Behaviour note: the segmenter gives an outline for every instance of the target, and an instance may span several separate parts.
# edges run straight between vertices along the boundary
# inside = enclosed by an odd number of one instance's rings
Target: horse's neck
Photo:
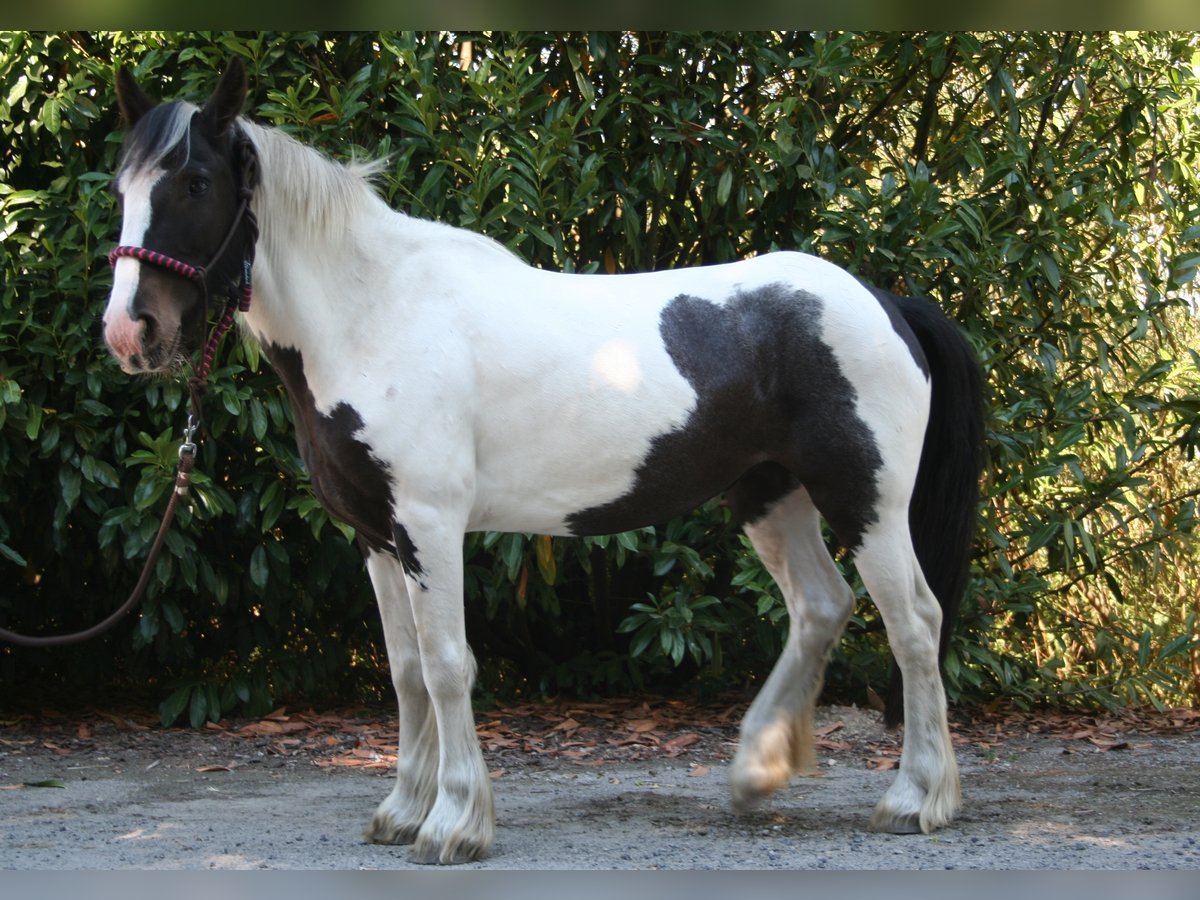
[[[244,322],[263,343],[295,348],[318,364],[320,357],[351,353],[376,344],[381,333],[396,341],[418,316],[426,303],[443,310],[445,293],[453,289],[437,279],[457,283],[464,273],[526,265],[501,245],[472,232],[409,217],[390,209],[360,174],[372,166],[345,168],[267,128],[251,132],[261,156],[262,181],[254,199],[260,230],[255,269],[255,300]],[[452,269],[429,261],[434,257],[456,260]]]
[[[362,184],[348,183],[325,188],[327,197],[297,196],[306,187],[321,189],[320,179],[282,169],[272,170],[264,165],[263,178],[254,199],[260,232],[254,268],[254,301],[244,320],[260,342],[299,349],[307,355],[317,353],[354,323],[355,292],[377,279],[373,262],[359,249],[360,236],[380,227],[391,212]]]

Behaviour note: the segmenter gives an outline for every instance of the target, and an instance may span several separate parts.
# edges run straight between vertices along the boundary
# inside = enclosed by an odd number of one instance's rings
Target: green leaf
[[[269,579],[269,564],[265,547],[260,543],[254,549],[251,555],[249,571],[251,582],[261,590],[265,590]]]
[[[720,176],[718,183],[716,195],[718,205],[723,207],[728,204],[733,182],[733,168],[727,166]]]
[[[18,565],[23,567],[27,565],[26,560],[14,549],[4,542],[0,542],[0,555],[8,559]]]
[[[62,100],[55,96],[47,99],[42,108],[41,120],[48,131],[52,134],[57,134],[61,128],[62,122]]]
[[[191,690],[189,708],[189,721],[192,729],[200,729],[208,718],[209,706],[209,700],[208,691],[198,685]]]
[[[73,509],[79,500],[82,482],[80,470],[73,468],[64,468],[59,470],[59,481],[62,502],[68,511]]]
[[[1165,661],[1181,655],[1185,657],[1196,647],[1200,645],[1200,641],[1198,641],[1190,634],[1185,633],[1177,636],[1161,647],[1156,656],[1157,661]]]
[[[619,546],[631,552],[638,552],[637,536],[636,532],[621,532],[614,536]]]
[[[540,575],[547,585],[554,585],[557,575],[557,569],[552,537],[548,535],[539,535],[535,540],[534,544]]]
[[[180,716],[188,706],[188,702],[193,688],[189,685],[177,689],[162,702],[159,707],[161,724],[165,727],[171,726]]]
[[[37,439],[43,419],[43,411],[41,407],[33,404],[28,407],[28,414],[25,432],[30,441]]]
[[[169,600],[162,603],[162,613],[173,633],[178,634],[182,632],[186,624],[183,614],[176,603]]]
[[[645,628],[637,634],[631,642],[629,652],[631,657],[636,658],[643,655],[655,637],[655,631],[651,628]]]

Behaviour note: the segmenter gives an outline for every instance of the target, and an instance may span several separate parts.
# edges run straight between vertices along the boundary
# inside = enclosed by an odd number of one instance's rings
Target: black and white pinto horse
[[[393,212],[369,185],[378,164],[338,164],[283,134],[240,117],[247,89],[244,67],[235,60],[205,105],[153,103],[124,69],[118,76],[119,102],[129,131],[115,185],[124,221],[103,328],[107,344],[127,373],[178,369],[205,321],[209,292],[240,280],[244,244],[254,259],[254,303],[241,320],[285,383],[314,491],[330,512],[356,528],[378,601],[399,709],[397,780],[366,831],[370,841],[413,845],[413,860],[454,864],[484,856],[495,836],[492,788],[474,729],[470,696],[475,669],[464,629],[462,545],[466,531],[487,530],[582,535],[622,531],[669,519],[722,492],[786,599],[791,622],[784,652],[746,715],[729,777],[735,809],[747,808],[813,765],[812,714],[825,663],[852,610],[853,596],[822,543],[821,516],[850,554],[884,620],[903,680],[904,747],[898,774],[874,810],[872,830],[924,833],[950,822],[961,802],[939,668],[939,627],[962,587],[979,476],[980,372],[967,342],[931,303],[873,291],[836,266],[808,255],[779,251],[731,264],[644,274],[572,275],[536,270],[487,237]],[[201,286],[170,265],[208,261]],[[248,196],[258,232],[238,212],[239,191]]]

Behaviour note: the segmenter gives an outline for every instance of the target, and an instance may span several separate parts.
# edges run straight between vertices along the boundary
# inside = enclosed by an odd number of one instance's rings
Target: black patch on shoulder
[[[758,520],[780,498],[803,484],[843,545],[854,550],[875,517],[876,475],[883,463],[870,428],[854,413],[855,389],[843,374],[831,349],[821,340],[822,301],[810,294],[784,285],[773,285],[738,293],[723,305],[683,294],[673,299],[662,311],[659,330],[672,361],[697,394],[697,406],[683,426],[655,437],[629,492],[615,501],[571,514],[567,523],[575,534],[611,533],[667,520],[728,489],[734,512],[742,522]]]
[[[340,403],[327,415],[319,413],[305,377],[302,355],[297,349],[272,345],[262,347],[264,353],[283,381],[291,401],[299,451],[309,473],[315,495],[329,513],[354,527],[367,546],[378,552],[396,552],[391,515],[393,501],[387,464],[373,456],[370,447],[355,436],[364,427],[361,415],[348,403]]]
[[[900,305],[910,301],[905,298],[880,288],[875,287],[862,282],[873,295],[887,314],[895,331],[904,341],[917,365],[928,379],[930,375],[929,364],[920,342],[902,313]]]

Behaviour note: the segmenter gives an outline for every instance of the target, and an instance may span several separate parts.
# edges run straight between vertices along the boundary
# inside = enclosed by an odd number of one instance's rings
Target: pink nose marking
[[[104,337],[109,347],[122,363],[128,363],[132,357],[142,352],[142,336],[144,329],[144,322],[134,321],[126,312],[122,311],[113,314],[105,319]]]

